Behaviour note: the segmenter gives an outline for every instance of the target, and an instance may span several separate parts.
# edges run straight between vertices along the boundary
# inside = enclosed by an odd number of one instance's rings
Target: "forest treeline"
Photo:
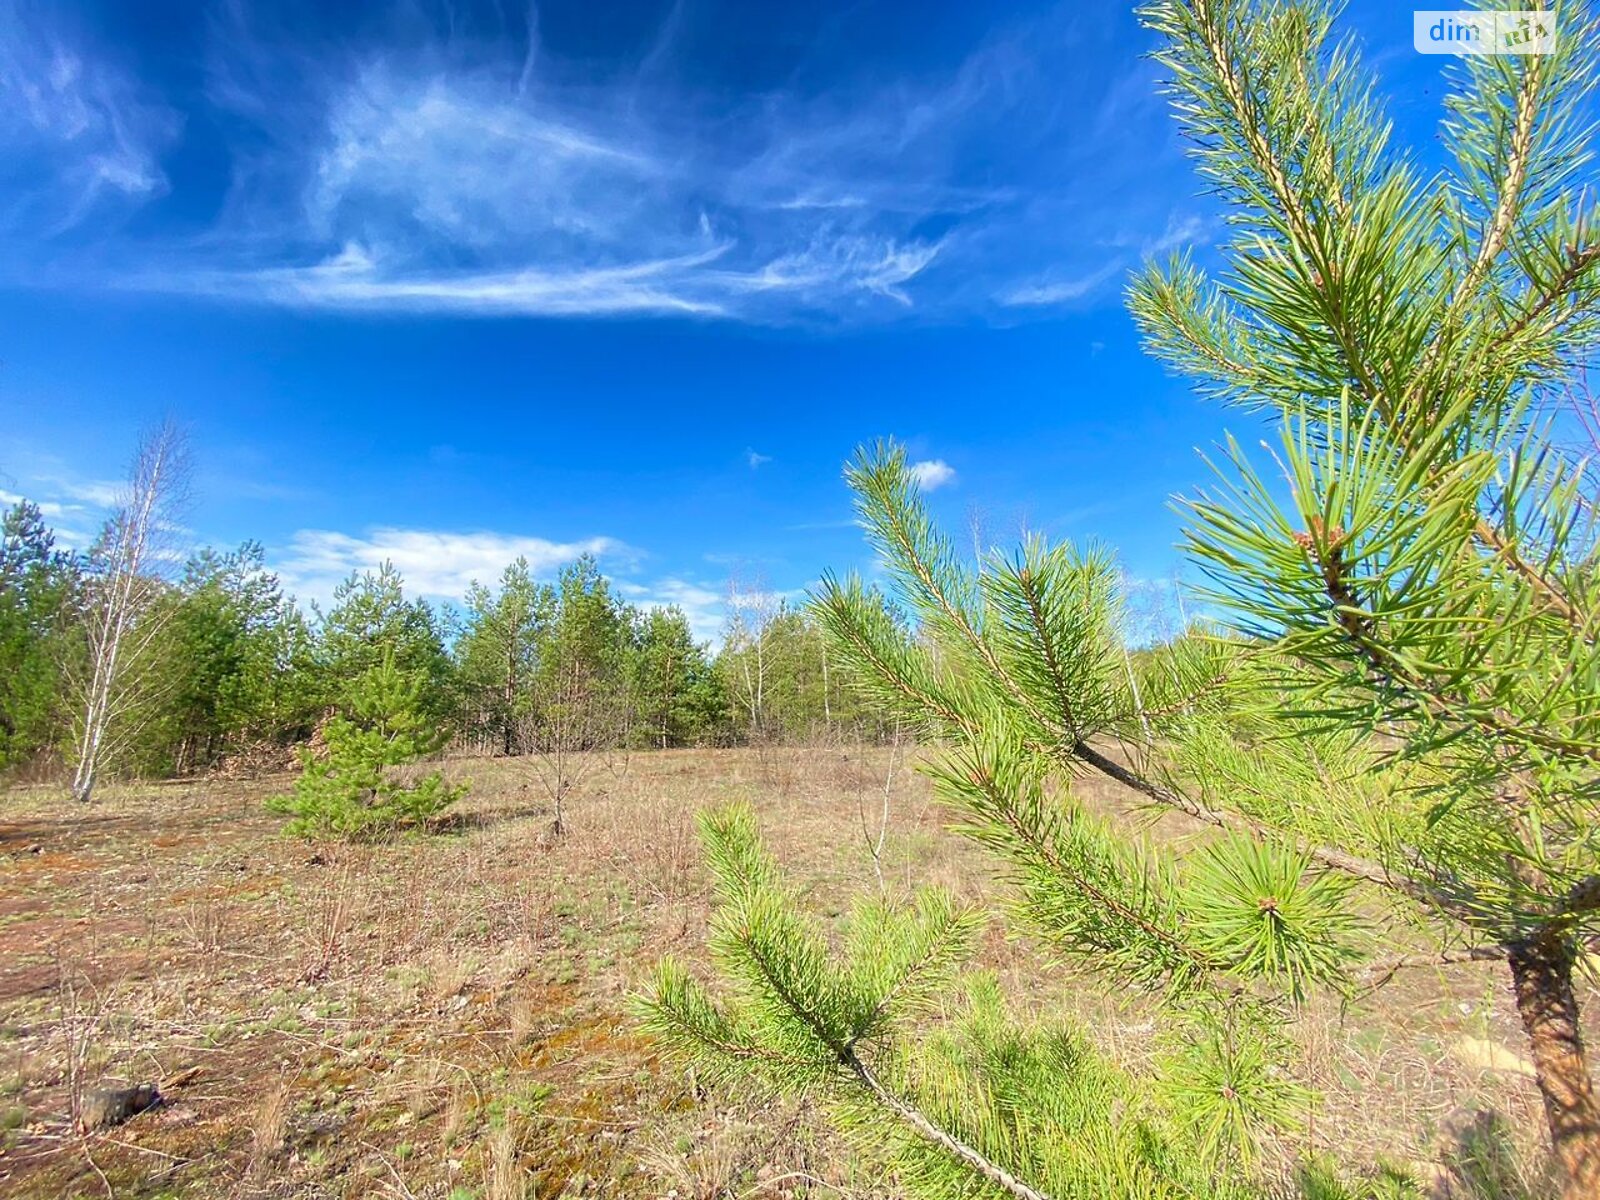
[[[462,749],[515,755],[537,748],[557,721],[564,739],[587,748],[663,748],[879,735],[880,730],[827,664],[824,637],[804,610],[758,594],[734,597],[724,643],[718,651],[696,639],[682,610],[629,605],[587,556],[565,567],[554,582],[537,580],[523,558],[509,564],[497,581],[473,584],[458,605],[437,607],[408,594],[394,566],[353,573],[337,587],[326,609],[300,606],[266,564],[262,546],[249,541],[233,551],[199,550],[159,590],[147,627],[156,630],[124,668],[128,684],[115,716],[113,770],[143,777],[179,776],[214,769],[235,757],[267,757],[313,737],[320,723],[347,708],[354,683],[390,655],[400,671],[417,680],[426,715]],[[37,505],[21,500],[5,513],[0,551],[0,768],[48,773],[69,753],[76,679],[89,669],[85,628],[99,566],[95,554],[64,550]]]

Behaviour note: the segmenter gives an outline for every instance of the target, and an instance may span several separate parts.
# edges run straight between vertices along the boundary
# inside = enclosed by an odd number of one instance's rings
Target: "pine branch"
[[[1080,743],[1072,749],[1074,755],[1100,772],[1161,805],[1219,829],[1262,837],[1283,837],[1280,832],[1238,813],[1213,809],[1201,802],[1130,771],[1085,743]],[[1389,868],[1380,863],[1332,846],[1291,839],[1299,850],[1324,865],[1356,878],[1411,897],[1441,904],[1450,903],[1434,888],[1420,880]]]
[[[847,1049],[841,1060],[879,1104],[891,1111],[926,1140],[947,1152],[983,1178],[1020,1200],[1052,1200],[1048,1195],[1029,1186],[973,1148],[938,1126],[917,1108],[888,1091],[855,1053],[853,1049]]]
[[[1160,804],[1216,828],[1265,836],[1279,836],[1262,824],[1235,813],[1219,811],[1116,762],[1042,710],[1006,668],[989,642],[946,594],[933,569],[921,560],[910,517],[899,512],[900,504],[915,505],[914,497],[894,485],[904,473],[904,453],[893,447],[879,447],[875,457],[864,457],[856,469],[858,479],[878,481],[878,486],[861,494],[862,517],[878,527],[898,531],[894,540],[900,564],[916,579],[927,601],[952,624],[985,672],[1040,728],[1060,733],[1060,740],[1030,745],[1029,749],[1081,763]],[[832,618],[829,626],[879,672],[882,679],[925,711],[936,715],[950,732],[969,740],[980,736],[981,724],[942,698],[930,695],[900,673],[850,616],[837,584],[825,584],[821,610]],[[1453,903],[1432,885],[1337,847],[1298,842],[1297,847],[1324,865],[1402,894],[1447,905]],[[1064,687],[1064,668],[1058,658],[1051,660],[1050,676]],[[1038,587],[1030,585],[1028,611],[1038,619]]]
[[[960,921],[954,914],[918,961],[910,966],[849,1037],[840,1037],[825,1018],[793,988],[783,967],[771,957],[750,919],[735,937],[739,955],[754,968],[767,989],[847,1074],[863,1087],[877,1104],[888,1110],[924,1139],[943,1150],[983,1178],[1021,1200],[1051,1200],[931,1120],[922,1110],[888,1090],[858,1054],[857,1041],[895,997],[938,957],[938,951],[959,939]],[[675,1013],[661,1001],[659,986],[655,1001],[646,1001],[646,1011],[661,1032],[676,1031],[694,1043],[711,1047],[737,1060],[771,1063],[785,1056],[772,1056],[761,1047],[709,1031]],[[753,835],[744,817],[703,825],[708,835],[721,828],[724,893],[730,900],[740,892],[734,885],[735,862],[766,861],[754,847],[744,843]],[[762,866],[751,887],[770,889],[777,885]],[[800,1060],[801,1070],[814,1069],[815,1062]]]
[[[1229,102],[1245,143],[1268,184],[1273,198],[1293,237],[1296,247],[1314,256],[1317,246],[1313,225],[1289,179],[1288,174],[1273,152],[1269,139],[1259,125],[1255,106],[1250,103],[1245,82],[1239,75],[1243,67],[1230,52],[1226,14],[1219,13],[1215,0],[1192,0],[1196,24],[1216,78]]]
[[[1076,723],[1073,719],[1073,700],[1060,655],[1045,617],[1043,602],[1038,590],[1039,576],[1024,566],[1014,574],[1025,604],[1044,668],[1052,686],[1064,728],[1072,730]]]
[[[1483,280],[1493,262],[1500,254],[1510,233],[1526,179],[1533,138],[1534,123],[1539,109],[1538,102],[1543,75],[1543,58],[1538,55],[1524,56],[1522,75],[1516,98],[1516,111],[1503,183],[1492,218],[1471,268],[1458,287],[1453,308],[1458,308]]]
[[[1560,301],[1569,297],[1573,290],[1600,261],[1600,242],[1584,246],[1570,247],[1562,270],[1548,285],[1534,289],[1533,302],[1520,311],[1489,343],[1483,357],[1491,357],[1503,350],[1533,326]]]
[[[1304,534],[1300,544],[1318,567],[1339,629],[1382,681],[1399,682],[1422,697],[1432,720],[1473,725],[1484,731],[1553,753],[1600,764],[1600,744],[1555,736],[1525,722],[1480,697],[1453,695],[1435,686],[1376,635],[1371,618],[1354,591],[1335,542],[1325,549],[1315,543],[1315,534]]]
[[[852,598],[848,598],[836,580],[825,576],[816,607],[830,633],[850,652],[854,652],[869,670],[872,678],[886,684],[916,711],[953,732],[977,733],[977,726],[942,697],[908,679],[856,618],[851,603]]]
[[[1509,158],[1496,207],[1473,264],[1462,281],[1410,384],[1397,405],[1367,360],[1360,335],[1344,311],[1336,264],[1324,250],[1316,227],[1263,129],[1243,76],[1247,66],[1236,59],[1226,16],[1213,0],[1192,0],[1195,26],[1245,144],[1266,182],[1296,249],[1310,257],[1316,294],[1324,305],[1326,318],[1364,401],[1376,407],[1395,436],[1408,443],[1405,414],[1419,412],[1418,400],[1460,317],[1462,306],[1475,292],[1508,237],[1527,175],[1543,72],[1540,56],[1530,56],[1517,93],[1515,125],[1510,141]],[[1558,582],[1527,564],[1513,545],[1484,520],[1474,531],[1482,546],[1537,589],[1551,611],[1592,639],[1594,633],[1593,614],[1580,611]],[[1600,256],[1600,245],[1572,249],[1566,268],[1528,311],[1497,335],[1485,353],[1491,355],[1510,342],[1574,287]],[[1225,374],[1246,378],[1250,370],[1243,364],[1224,363]],[[1188,342],[1193,351],[1215,358],[1191,333]]]
[[[975,926],[971,916],[951,906],[940,924],[940,928],[928,937],[927,944],[914,962],[899,964],[897,977],[870,1010],[859,1021],[846,1046],[853,1048],[864,1038],[873,1034],[898,1000],[914,990],[925,979],[963,953],[970,950],[969,936]]]
[[[1169,957],[1168,969],[1182,963],[1219,992],[1237,991],[1235,986],[1222,984],[1217,977],[1222,967],[1127,902],[1121,896],[1101,886],[1063,854],[1048,835],[1050,829],[1043,821],[1026,817],[1018,809],[1011,787],[1002,784],[985,763],[970,759],[942,776],[952,788],[975,788],[987,803],[987,809],[971,806],[979,816],[995,817],[1017,847],[1043,865],[1051,875],[1087,896],[1104,911],[1140,931],[1153,945],[1162,948]],[[1107,944],[1101,949],[1115,949]]]

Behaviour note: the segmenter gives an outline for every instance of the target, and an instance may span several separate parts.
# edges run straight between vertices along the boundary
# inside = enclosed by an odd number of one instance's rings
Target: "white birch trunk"
[[[79,719],[74,738],[75,762],[71,789],[74,800],[91,801],[105,759],[113,720],[127,709],[129,659],[150,644],[157,631],[150,619],[153,602],[160,595],[161,542],[170,525],[171,514],[182,497],[186,467],[180,433],[168,423],[143,439],[137,452],[126,493],[91,556],[94,569],[84,610],[89,659],[79,698]]]

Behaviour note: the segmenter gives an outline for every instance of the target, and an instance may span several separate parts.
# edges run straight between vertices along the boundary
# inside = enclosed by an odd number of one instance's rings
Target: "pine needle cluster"
[[[1225,1156],[1209,1152],[1230,1137],[1229,1114],[1211,1115],[1203,1103],[1187,1110],[1188,1124],[1176,1120],[1160,1094],[1105,1061],[1081,1034],[1060,1026],[1025,1023],[1009,1010],[993,977],[964,971],[984,921],[937,890],[925,889],[902,905],[875,898],[856,903],[836,946],[805,912],[760,843],[752,810],[736,807],[703,814],[700,827],[717,885],[711,956],[724,986],[717,996],[677,961],[664,962],[639,1006],[645,1027],[696,1066],[704,1080],[814,1096],[861,1149],[886,1165],[909,1191],[919,1196],[1114,1197],[1243,1199],[1255,1194]],[[1226,1070],[1190,1046],[1217,1077],[1246,1086],[1244,1063]]]
[[[1352,37],[1336,37],[1328,5],[1162,0],[1142,12],[1161,37],[1169,94],[1203,177],[1225,207],[1233,230],[1214,271],[1183,255],[1145,269],[1129,299],[1152,352],[1221,400],[1262,413],[1276,428],[1270,471],[1230,440],[1215,491],[1187,505],[1190,550],[1211,577],[1210,601],[1234,628],[1275,646],[1280,709],[1312,736],[1357,736],[1403,760],[1412,790],[1377,819],[1340,830],[1402,866],[1412,894],[1508,963],[1568,1197],[1600,1194],[1600,1111],[1582,1044],[1572,966],[1600,934],[1600,553],[1592,448],[1572,451],[1570,397],[1600,341],[1600,240],[1592,179],[1599,36],[1588,6],[1575,0],[1536,6],[1555,33],[1551,53],[1466,55],[1454,65],[1436,172],[1398,144]]]

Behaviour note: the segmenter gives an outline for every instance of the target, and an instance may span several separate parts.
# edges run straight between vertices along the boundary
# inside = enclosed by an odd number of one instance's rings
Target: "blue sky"
[[[1120,295],[1128,271],[1147,255],[1216,242],[1221,226],[1191,172],[1156,89],[1148,42],[1126,4],[575,2],[518,5],[30,4],[0,1],[0,492],[42,501],[69,541],[91,530],[141,428],[169,413],[188,428],[198,469],[190,522],[197,544],[256,539],[298,595],[323,598],[347,571],[393,558],[419,593],[446,599],[522,552],[545,574],[588,549],[638,602],[679,602],[707,637],[719,626],[727,581],[795,593],[824,571],[867,564],[839,470],[858,442],[891,435],[906,441],[948,523],[1008,543],[1023,528],[1112,543],[1133,575],[1164,578],[1180,567],[1168,497],[1206,479],[1194,450],[1249,422],[1203,402],[1143,357]],[[1410,11],[1367,1],[1351,10],[1402,124],[1422,137],[1438,114],[1440,61],[1411,53]]]

